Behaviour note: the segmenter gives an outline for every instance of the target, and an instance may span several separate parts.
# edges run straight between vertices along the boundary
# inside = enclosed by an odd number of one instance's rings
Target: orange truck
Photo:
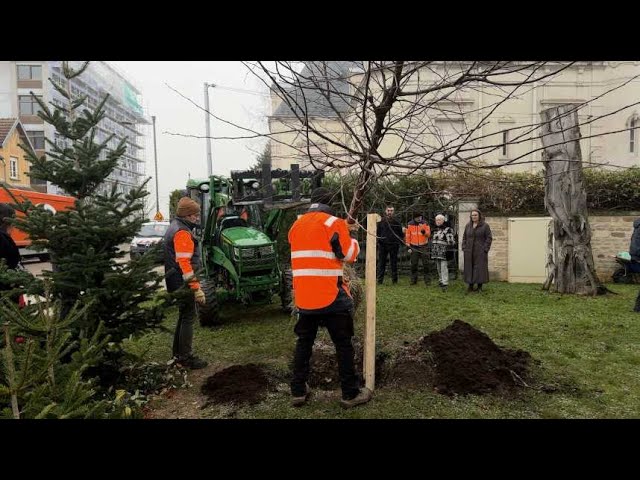
[[[75,201],[74,197],[44,193],[27,190],[9,188],[10,195],[4,188],[0,187],[0,202],[4,203],[15,204],[15,200],[11,196],[12,194],[18,202],[22,202],[28,199],[35,205],[43,205],[44,208],[54,213],[65,210],[72,209]],[[31,242],[27,234],[14,227],[11,231],[11,236],[18,246],[23,257],[38,257],[42,262],[49,258],[46,251],[41,251],[37,252],[29,249]],[[17,212],[18,217],[23,213]]]

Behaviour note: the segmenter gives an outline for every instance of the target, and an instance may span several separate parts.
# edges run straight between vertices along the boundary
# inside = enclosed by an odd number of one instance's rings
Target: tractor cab
[[[202,268],[198,275],[207,303],[198,306],[198,316],[202,326],[216,325],[219,321],[220,304],[233,301],[245,304],[259,304],[271,302],[274,295],[279,295],[284,309],[289,311],[291,307],[292,277],[290,269],[281,267],[278,255],[278,232],[285,210],[298,208],[308,203],[311,190],[321,184],[322,172],[302,172],[294,164],[291,171],[277,170],[271,171],[269,165],[265,165],[261,173],[254,171],[231,172],[231,179],[215,175],[207,179],[189,179],[187,186],[187,195],[201,205],[201,231],[197,233],[200,238]]]

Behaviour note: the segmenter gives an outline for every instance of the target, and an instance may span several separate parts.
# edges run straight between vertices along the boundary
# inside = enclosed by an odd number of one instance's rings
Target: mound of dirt
[[[450,326],[420,338],[417,342],[408,345],[394,359],[386,377],[390,383],[414,386],[432,385],[437,392],[447,395],[483,394],[490,393],[506,393],[524,385],[529,375],[529,367],[532,359],[529,353],[521,350],[504,349],[498,346],[485,334],[464,321],[455,320]]]
[[[243,404],[251,405],[256,404],[264,400],[269,390],[273,388],[269,377],[261,366],[254,364],[248,364],[244,365],[235,365],[222,370],[207,378],[201,388],[201,393],[208,397],[208,402],[216,404],[233,403],[238,405]]]

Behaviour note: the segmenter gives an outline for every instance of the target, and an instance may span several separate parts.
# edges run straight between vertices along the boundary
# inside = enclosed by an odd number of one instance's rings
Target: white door
[[[548,238],[547,234],[550,217],[535,217],[531,218],[508,218],[508,282],[513,283],[543,283],[547,276],[546,267],[548,247]]]

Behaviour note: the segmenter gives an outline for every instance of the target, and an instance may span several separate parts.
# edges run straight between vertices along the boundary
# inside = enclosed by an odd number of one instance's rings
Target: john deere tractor
[[[320,184],[322,173],[299,172],[294,164],[291,172],[280,170],[272,171],[264,169],[261,176],[252,171],[232,173],[232,179],[214,175],[207,179],[189,179],[187,186],[188,195],[202,205],[200,239],[202,269],[199,275],[207,303],[198,307],[200,325],[209,326],[220,324],[220,307],[227,302],[237,302],[250,305],[270,303],[274,295],[279,295],[283,310],[290,310],[292,286],[291,270],[281,267],[278,252],[277,237],[285,210],[300,207],[308,202],[311,189]]]

